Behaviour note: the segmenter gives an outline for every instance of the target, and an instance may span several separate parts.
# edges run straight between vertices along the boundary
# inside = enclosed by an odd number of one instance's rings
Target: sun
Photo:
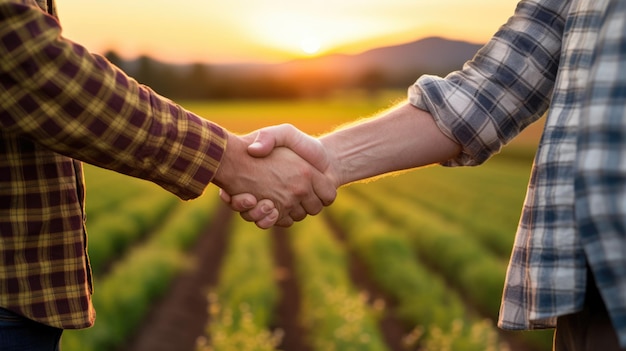
[[[309,55],[313,55],[319,52],[321,48],[321,44],[319,40],[317,38],[311,37],[306,37],[300,40],[300,47],[303,52]]]

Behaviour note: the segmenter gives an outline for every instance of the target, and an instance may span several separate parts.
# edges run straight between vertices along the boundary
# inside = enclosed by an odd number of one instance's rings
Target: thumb
[[[251,156],[256,157],[265,157],[269,155],[275,147],[282,146],[278,145],[278,139],[283,140],[284,138],[280,133],[280,131],[274,130],[278,127],[267,127],[257,131],[255,140],[248,146],[248,152]]]
[[[277,147],[286,147],[290,149],[312,165],[322,173],[330,166],[330,161],[325,149],[319,140],[304,133],[292,125],[288,124],[267,127],[259,130],[253,143],[248,146],[248,152],[251,156],[258,157],[264,157],[270,154],[273,149]]]

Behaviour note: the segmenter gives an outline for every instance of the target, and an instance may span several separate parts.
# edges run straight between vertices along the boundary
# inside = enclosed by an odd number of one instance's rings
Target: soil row
[[[208,307],[207,294],[209,289],[217,285],[222,261],[228,242],[228,224],[232,217],[231,211],[224,207],[220,207],[215,219],[201,236],[190,255],[194,261],[193,267],[175,279],[166,295],[156,303],[138,332],[119,351],[193,351],[198,337],[204,335],[208,317]],[[300,291],[294,272],[294,260],[288,237],[289,233],[287,229],[277,228],[273,230],[273,252],[276,264],[277,280],[281,296],[275,317],[274,328],[284,330],[282,342],[278,349],[285,351],[310,351],[311,349],[306,343],[306,331],[301,327],[298,319],[300,306]],[[350,263],[350,274],[356,287],[366,292],[370,299],[385,301],[386,306],[392,306],[392,302],[382,293],[370,279],[363,263],[351,254]],[[401,340],[407,330],[390,314],[386,314],[381,321],[381,329],[391,351],[402,351]],[[334,227],[336,236],[343,241],[344,235]]]
[[[232,211],[221,205],[215,215],[215,219],[199,238],[190,255],[193,261],[191,267],[172,282],[169,292],[158,302],[148,314],[141,328],[119,351],[193,351],[198,337],[205,334],[205,330],[209,316],[208,311],[209,304],[207,298],[209,289],[217,284],[222,261],[228,242],[228,224],[232,216]]]

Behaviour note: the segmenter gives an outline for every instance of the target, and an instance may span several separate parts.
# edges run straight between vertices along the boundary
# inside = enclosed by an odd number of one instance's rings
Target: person
[[[511,17],[463,68],[442,78],[427,75],[420,77],[408,90],[408,101],[391,111],[320,137],[317,144],[291,145],[308,141],[289,125],[262,129],[248,151],[259,158],[283,147],[295,149],[306,159],[312,156],[337,186],[392,171],[439,163],[448,166],[470,166],[482,164],[528,126],[547,112],[543,134],[537,150],[507,273],[498,325],[508,330],[555,328],[554,350],[626,350],[626,2],[618,0],[521,0]],[[234,194],[226,192],[221,196],[248,221],[259,221],[265,218],[258,208],[241,208],[241,201],[253,201],[250,194]]]
[[[85,328],[94,324],[95,314],[91,301],[92,281],[88,258],[85,224],[82,161],[153,182],[185,200],[200,196],[211,182],[229,192],[247,192],[265,200],[247,204],[261,208],[270,221],[287,221],[317,212],[334,199],[336,188],[318,170],[286,148],[268,159],[253,158],[245,151],[255,134],[238,136],[184,109],[130,78],[103,58],[62,37],[53,0],[0,0],[0,152],[0,349],[4,351],[17,350],[57,350],[63,329]],[[286,160],[295,167],[284,168]]]

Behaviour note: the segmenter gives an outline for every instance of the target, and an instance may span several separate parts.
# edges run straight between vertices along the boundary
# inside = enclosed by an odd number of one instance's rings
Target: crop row
[[[441,273],[446,280],[456,285],[459,290],[488,316],[493,319],[497,317],[507,262],[495,256],[477,241],[471,237],[464,235],[459,228],[460,224],[448,222],[439,217],[429,215],[411,202],[404,199],[396,199],[392,202],[380,200],[385,199],[385,194],[381,191],[370,191],[366,192],[350,189],[362,199],[371,204],[376,215],[399,228],[406,228],[410,244],[422,259]]]
[[[397,304],[394,311],[406,324],[415,328],[413,333],[406,338],[407,345],[419,343],[422,350],[506,350],[506,346],[499,342],[493,323],[470,316],[458,294],[445,283],[438,275],[431,272],[421,264],[406,235],[407,228],[395,226],[377,217],[373,208],[344,191],[329,213],[334,221],[345,231],[349,246],[365,263],[375,281]]]
[[[126,340],[142,321],[156,299],[166,292],[174,276],[190,264],[185,256],[185,251],[189,248],[211,219],[210,213],[214,212],[216,196],[206,196],[191,202],[180,202],[164,222],[150,234],[146,241],[132,247],[122,259],[116,261],[110,272],[96,282],[93,302],[97,312],[97,323],[95,327],[85,330],[64,332],[63,349],[70,351],[88,351],[113,350]]]
[[[355,289],[348,275],[348,264],[345,249],[335,240],[326,224],[319,218],[312,218],[304,225],[297,225],[288,233],[289,245],[294,257],[294,274],[299,285],[302,303],[298,320],[305,330],[306,342],[314,351],[369,350],[386,350],[377,323],[377,312],[367,304],[366,297]],[[275,317],[276,304],[279,297],[274,279],[275,264],[272,259],[270,245],[272,239],[271,232],[257,230],[238,220],[231,232],[229,248],[223,264],[218,285],[209,295],[210,315],[206,338],[201,339],[198,351],[218,350],[222,351],[239,350],[264,351],[275,350],[281,341],[282,331],[270,329]]]
[[[437,198],[436,194],[439,189],[445,193],[445,185],[436,186],[429,182],[436,182],[439,177],[423,178],[410,176],[405,179],[384,179],[377,186],[356,184],[345,190],[358,197],[362,204],[369,204],[373,210],[372,215],[398,228],[404,228],[410,245],[423,262],[441,275],[450,286],[463,294],[465,300],[477,308],[480,313],[492,320],[497,320],[507,264],[507,259],[485,244],[484,238],[474,233],[479,227],[466,225],[474,217],[482,218],[482,221],[490,221],[491,217],[483,218],[484,213],[467,211],[467,203],[481,202],[479,199],[470,200],[464,195]],[[521,204],[510,202],[506,191],[503,196],[492,188],[490,201],[495,211],[518,213]],[[523,335],[529,342],[547,349],[551,343],[551,336],[549,332],[534,332]],[[406,182],[412,182],[414,188],[425,189],[426,197],[431,197],[431,205],[426,205],[421,199],[420,191],[414,190],[406,192]],[[512,240],[515,226],[510,224],[488,235],[508,236]],[[472,189],[472,180],[456,179],[458,183],[463,183],[465,187]],[[489,183],[488,178],[480,181],[483,190],[490,188],[483,184]],[[395,190],[391,184],[395,180],[401,180]],[[523,197],[524,185],[518,188]],[[441,210],[445,207],[442,202],[448,203],[446,211]],[[515,173],[515,167],[508,172]],[[478,184],[473,190],[479,191]],[[503,176],[507,170],[502,168]]]
[[[308,335],[308,341],[314,351],[337,351],[360,350],[368,351],[387,350],[378,326],[378,312],[367,304],[367,298],[355,288],[348,274],[348,260],[347,253],[341,243],[336,240],[328,226],[317,216],[295,226],[290,237],[295,259],[296,276],[300,286],[302,303],[300,319]]]
[[[105,216],[100,216],[88,221],[89,245],[89,255],[94,275],[99,275],[114,261],[123,254],[138,241],[159,227],[169,214],[179,203],[177,199],[162,191],[141,193],[123,202]]]
[[[378,325],[382,313],[394,313],[404,321],[407,327],[406,345],[410,346],[418,343],[422,350],[505,350],[491,321],[482,320],[469,312],[455,290],[450,288],[443,279],[420,264],[407,228],[400,228],[385,220],[377,220],[376,209],[345,192],[327,213],[346,235],[346,243],[339,241],[322,217],[314,217],[294,226],[288,235],[295,260],[295,273],[300,289],[302,304],[298,317],[306,332],[306,342],[314,350],[388,350]],[[279,341],[280,332],[271,331],[272,319],[278,297],[273,279],[273,264],[270,251],[271,236],[238,220],[231,231],[229,248],[222,267],[219,284],[210,295],[210,322],[207,327],[207,337],[198,350],[274,350]],[[369,305],[366,295],[356,289],[349,275],[349,255],[352,251],[364,260],[375,281],[397,304],[393,311],[385,311],[385,303]]]
[[[280,333],[273,333],[270,329],[274,310],[279,297],[277,288],[273,278],[274,267],[270,247],[270,232],[257,229],[239,219],[234,223],[229,235],[230,241],[228,250],[223,262],[218,284],[209,295],[209,311],[210,321],[207,327],[207,336],[200,339],[197,350],[202,351],[218,350],[223,351],[237,351],[241,350],[258,351],[269,351],[274,350],[280,340]]]
[[[508,258],[512,248],[515,229],[518,221],[528,179],[528,167],[524,164],[513,163],[501,158],[490,162],[480,168],[455,168],[433,167],[413,172],[410,176],[381,179],[375,187],[388,195],[384,201],[394,201],[398,199],[410,200],[419,213],[426,213],[431,217],[438,217],[447,222],[460,224],[459,230],[465,235],[475,238],[483,246],[499,257]]]

